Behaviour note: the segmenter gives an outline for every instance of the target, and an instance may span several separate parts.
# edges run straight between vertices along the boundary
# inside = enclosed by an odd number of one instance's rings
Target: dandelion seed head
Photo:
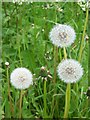
[[[9,66],[9,62],[5,62],[5,65],[8,66]]]
[[[61,80],[67,83],[74,83],[78,81],[78,79],[79,81],[83,74],[83,69],[81,65],[78,61],[71,59],[67,59],[62,61],[60,61],[62,62],[58,65],[57,70],[58,75]]]
[[[28,88],[31,84],[33,84],[32,78],[33,80],[32,74],[28,69],[24,68],[16,68],[11,74],[10,79],[11,83],[15,88],[20,89],[24,89]]]
[[[67,25],[58,24],[54,26],[51,31],[49,35],[51,42],[55,45],[59,47],[67,47],[71,45],[74,41],[76,37],[75,31],[74,30],[71,26]]]

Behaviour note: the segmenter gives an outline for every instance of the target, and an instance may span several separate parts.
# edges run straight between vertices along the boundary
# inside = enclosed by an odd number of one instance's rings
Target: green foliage
[[[21,62],[22,60],[22,67],[25,67],[31,70],[34,75],[35,73],[34,80],[34,85],[32,86],[28,89],[24,91],[22,111],[22,117],[25,118],[43,118],[43,85],[43,81],[41,77],[40,76],[40,69],[43,65],[44,66],[50,71],[50,73],[53,78],[47,80],[47,114],[47,118],[62,118],[63,116],[64,110],[65,94],[66,88],[66,84],[59,80],[58,76],[56,76],[56,82],[57,83],[53,84],[55,62],[54,59],[54,51],[55,51],[54,47],[50,41],[49,38],[49,32],[55,24],[55,23],[68,24],[72,26],[75,29],[76,33],[76,39],[74,44],[68,48],[67,47],[67,52],[68,58],[72,58],[78,60],[79,53],[84,26],[85,20],[85,13],[76,2],[59,2],[47,3],[39,2],[29,3],[24,3],[21,5],[12,3],[4,2],[2,5],[2,18],[3,16],[2,25],[3,26],[2,33],[2,61],[0,61],[2,64],[2,98],[3,96],[2,103],[2,111],[0,108],[0,110],[5,118],[18,118],[19,110],[19,100],[20,92],[10,85],[10,91],[12,100],[13,108],[14,109],[13,114],[9,111],[11,111],[10,106],[10,102],[8,97],[7,86],[8,86],[7,79],[5,62],[7,61],[10,63],[9,74],[17,67],[21,67],[20,61]],[[81,118],[89,117],[88,116],[88,112],[89,114],[90,109],[86,103],[87,103],[87,99],[85,95],[83,93],[87,90],[88,84],[88,49],[88,42],[86,39],[84,40],[83,53],[81,63],[83,66],[84,70],[84,74],[82,78],[79,83],[79,91],[78,95],[74,89],[74,84],[72,84],[71,88],[71,99],[69,117],[72,118],[76,117]],[[63,58],[63,49],[58,48],[58,56],[57,65]],[[79,104],[77,109],[76,104],[74,101],[77,95],[78,96]],[[52,106],[53,97],[55,100],[55,104],[53,108],[52,109],[53,104]],[[56,94],[54,91],[55,88]]]

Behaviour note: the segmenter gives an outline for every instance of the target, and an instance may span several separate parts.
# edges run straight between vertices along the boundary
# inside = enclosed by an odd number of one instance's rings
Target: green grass
[[[73,45],[72,45],[66,49],[67,53],[67,58],[72,58],[80,61],[84,69],[84,74],[82,78],[78,83],[78,92],[75,88],[75,84],[71,84],[71,98],[69,114],[69,118],[75,118],[73,117],[84,118],[90,118],[89,114],[90,112],[90,108],[88,107],[88,103],[87,96],[83,93],[87,91],[88,87],[88,46],[89,42],[85,38],[88,32],[87,30],[88,24],[86,18],[86,11],[83,11],[79,5],[75,2],[67,2],[69,3],[61,2],[57,3],[53,2],[54,3],[49,3],[37,2],[28,4],[24,3],[21,5],[16,4],[7,2],[2,4],[2,60],[0,61],[2,64],[2,102],[2,116],[6,118],[18,118],[20,112],[19,107],[20,99],[19,101],[20,95],[20,91],[16,89],[9,83],[10,79],[10,73],[17,67],[25,67],[29,69],[34,74],[34,84],[27,89],[23,91],[22,104],[22,118],[44,118],[45,116],[48,118],[63,118],[64,112],[65,100],[66,84],[61,81],[58,77],[56,71],[57,66],[64,57],[63,48],[57,48],[50,42],[49,37],[49,33],[52,28],[56,23],[67,24],[71,25],[76,31],[76,39]],[[47,79],[46,83],[40,78],[41,74],[40,73],[40,67],[45,66],[50,72],[52,79]],[[11,64],[8,70],[8,76],[7,73],[7,69],[5,65],[6,60]],[[8,91],[8,83],[10,88],[10,94]],[[47,93],[45,93],[45,88]],[[46,111],[46,114],[43,112]],[[8,94],[10,95],[8,98]]]

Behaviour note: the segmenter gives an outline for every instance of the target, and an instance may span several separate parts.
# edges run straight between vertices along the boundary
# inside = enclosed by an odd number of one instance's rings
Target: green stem
[[[83,51],[84,40],[86,39],[84,39],[85,37],[87,27],[88,19],[88,9],[87,7],[86,14],[86,18],[83,31],[82,37],[81,44],[80,48],[78,61],[81,62]],[[75,86],[75,90],[77,94],[76,99],[76,107],[78,110],[78,83],[76,83]],[[78,111],[77,110],[77,112],[78,112]]]
[[[56,94],[56,89],[55,85],[56,81],[56,75],[57,67],[58,55],[58,49],[55,45],[54,47],[54,74],[53,78],[54,90],[54,94]],[[55,107],[55,100],[53,95],[51,107],[51,112],[53,118],[53,115]]]
[[[5,13],[5,17],[7,17],[8,16],[5,3],[3,2],[4,11]],[[9,28],[9,21],[7,21],[8,26]]]
[[[63,50],[64,48],[64,57],[66,60],[67,57],[66,48],[64,46]]]
[[[60,61],[62,60],[62,54],[61,49],[59,49]]]
[[[66,94],[65,101],[65,105],[64,118],[68,118],[68,116],[70,105],[70,100],[71,90],[70,83],[67,84]]]
[[[54,77],[53,82],[55,85],[56,81],[56,73],[57,65],[58,53],[58,49],[55,45],[54,47]]]
[[[70,105],[70,100],[71,90],[71,86],[69,82],[67,85],[66,91],[65,102],[65,107],[64,114],[64,118],[68,118],[69,111]],[[64,58],[67,59],[67,57],[66,48],[64,46]]]
[[[83,50],[84,40],[87,27],[88,19],[88,9],[87,7],[86,14],[86,18],[85,22],[84,27],[82,38],[80,50],[79,55],[78,61],[80,62],[82,57]]]
[[[57,76],[58,47],[57,46],[54,46],[54,51],[53,51],[53,54],[54,54],[54,76],[53,76],[54,94],[56,94],[57,92],[55,83],[56,84],[56,76]],[[52,96],[52,103],[51,103],[51,115],[53,117],[53,113],[54,113],[56,107],[56,110],[58,110],[58,107],[57,107],[57,101],[55,100],[54,95]],[[57,9],[56,8],[54,13],[55,13],[55,23],[57,23]],[[55,4],[54,4],[55,5]],[[56,7],[56,6],[55,7]]]
[[[19,20],[17,16],[16,21],[16,26],[17,36],[17,40],[18,52],[19,57],[20,61],[20,65],[22,66],[22,62],[21,55],[20,43],[18,33],[18,26],[19,22],[18,24]],[[16,9],[17,15],[18,13],[17,2],[16,4],[15,2]]]
[[[12,113],[13,115],[13,110],[11,98],[10,91],[10,86],[9,75],[9,71],[7,66],[7,75],[8,87],[8,95],[10,103],[11,114]]]
[[[90,52],[89,54],[90,50],[90,16],[89,14],[88,25],[88,34],[89,38],[88,43],[89,44],[88,47],[88,87],[90,87]],[[90,118],[90,109],[89,111],[90,107],[90,99],[88,99],[88,112],[89,110],[88,114],[88,118]],[[87,4],[87,6],[88,6],[88,5]],[[88,9],[88,8],[87,7],[87,9]]]
[[[46,80],[44,80],[44,118],[46,118],[46,111],[47,107],[46,100],[46,91],[47,93],[46,88]]]
[[[19,57],[21,66],[22,66],[22,62],[21,55],[20,45],[18,51],[19,53]]]

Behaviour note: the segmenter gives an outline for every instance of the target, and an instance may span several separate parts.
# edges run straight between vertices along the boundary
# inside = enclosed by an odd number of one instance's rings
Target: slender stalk
[[[87,7],[86,14],[86,18],[83,31],[81,43],[79,54],[78,61],[81,62],[83,51],[84,40],[86,39],[84,39],[85,37],[87,27],[88,19],[88,9]],[[77,94],[76,99],[76,107],[78,110],[78,83],[76,83],[75,86],[75,90]]]
[[[47,115],[46,112],[47,107],[46,100],[46,91],[47,93],[46,88],[46,80],[44,80],[44,117],[45,119]]]
[[[56,80],[56,75],[57,67],[58,55],[58,49],[55,45],[54,47],[54,74],[53,78],[54,90],[54,94],[56,94],[56,90],[55,86]],[[53,115],[55,107],[55,102],[54,95],[52,99],[51,109],[52,113],[51,111],[52,115],[53,118]]]
[[[85,35],[87,27],[88,19],[88,9],[87,7],[86,14],[86,18],[85,22],[84,27],[82,38],[80,49],[78,61],[80,62],[82,58],[83,48]]]
[[[23,97],[27,94],[28,90],[27,90],[22,94],[22,98]],[[20,102],[20,98],[17,102],[17,106],[18,106]]]
[[[54,74],[53,78],[54,90],[54,94],[58,93],[57,92],[55,85],[56,83],[57,70],[57,66],[58,56],[58,47],[56,46],[54,46],[54,52],[53,50],[54,56]],[[56,111],[58,109],[57,105],[57,101],[55,100],[54,96],[52,96],[53,98],[52,97],[51,110],[51,115],[53,118],[53,114],[56,107]],[[57,23],[57,9],[56,9],[55,10],[55,23]],[[55,5],[55,9],[56,7]]]
[[[62,53],[60,48],[59,52],[60,58],[60,62],[62,59]]]
[[[22,101],[23,95],[23,90],[21,90],[20,93],[20,104],[19,108],[20,110],[19,114],[19,118],[22,118],[22,103],[23,99]],[[17,40],[18,50],[18,54],[20,62],[21,68],[22,66],[22,62],[21,55],[20,42],[18,38],[18,35],[17,36]],[[18,20],[19,21],[17,17],[16,20],[16,30],[18,34]],[[18,15],[18,10],[16,2],[15,4],[17,13]]]
[[[88,24],[89,22],[88,27],[88,31],[89,39],[88,43],[89,45],[88,48],[89,46],[88,50],[89,48],[88,53],[88,87],[90,87],[90,52],[89,54],[90,50],[90,34],[89,33],[90,29],[89,25],[90,27],[90,14],[89,17]],[[88,111],[90,108],[90,98],[88,98]],[[90,110],[88,113],[88,118],[90,118]]]
[[[58,49],[55,45],[54,47],[54,77],[53,82],[55,85],[56,81],[56,73],[57,65],[58,53]]]
[[[23,117],[22,116],[22,100],[23,94],[23,90],[21,90],[20,95],[20,109],[19,118]],[[20,45],[18,50],[19,54],[19,56],[21,67],[22,65],[21,54],[20,49]]]
[[[8,95],[10,103],[11,114],[12,113],[13,115],[13,108],[11,99],[10,90],[10,86],[9,75],[9,71],[7,66],[7,75],[8,87]]]
[[[18,35],[17,36],[17,40],[18,52],[19,57],[21,66],[22,66],[22,62],[21,55],[20,43]],[[19,21],[17,16],[16,21],[16,30],[18,34],[18,23]],[[15,2],[15,6],[17,14],[18,14],[17,2],[16,4]]]
[[[23,90],[21,90],[20,95],[20,103],[19,110],[20,108],[19,118],[22,118],[22,102]]]
[[[21,66],[22,66],[22,62],[21,55],[20,45],[18,51],[19,53],[19,57]]]
[[[64,118],[68,118],[68,116],[70,105],[70,98],[71,92],[70,88],[71,90],[70,83],[67,84],[66,94],[65,101],[65,105]]]
[[[64,46],[63,50],[64,48],[64,57],[66,60],[67,57],[66,48]]]
[[[8,16],[5,3],[3,2],[4,11],[5,13],[5,17],[7,17]],[[9,28],[9,21],[7,21],[8,26]]]
[[[70,105],[70,98],[71,90],[71,86],[70,88],[71,84],[69,83],[68,82],[66,90],[65,103],[65,107],[64,114],[64,118],[68,118],[68,116]],[[65,47],[64,48],[64,57],[66,60],[67,56],[67,55]]]

